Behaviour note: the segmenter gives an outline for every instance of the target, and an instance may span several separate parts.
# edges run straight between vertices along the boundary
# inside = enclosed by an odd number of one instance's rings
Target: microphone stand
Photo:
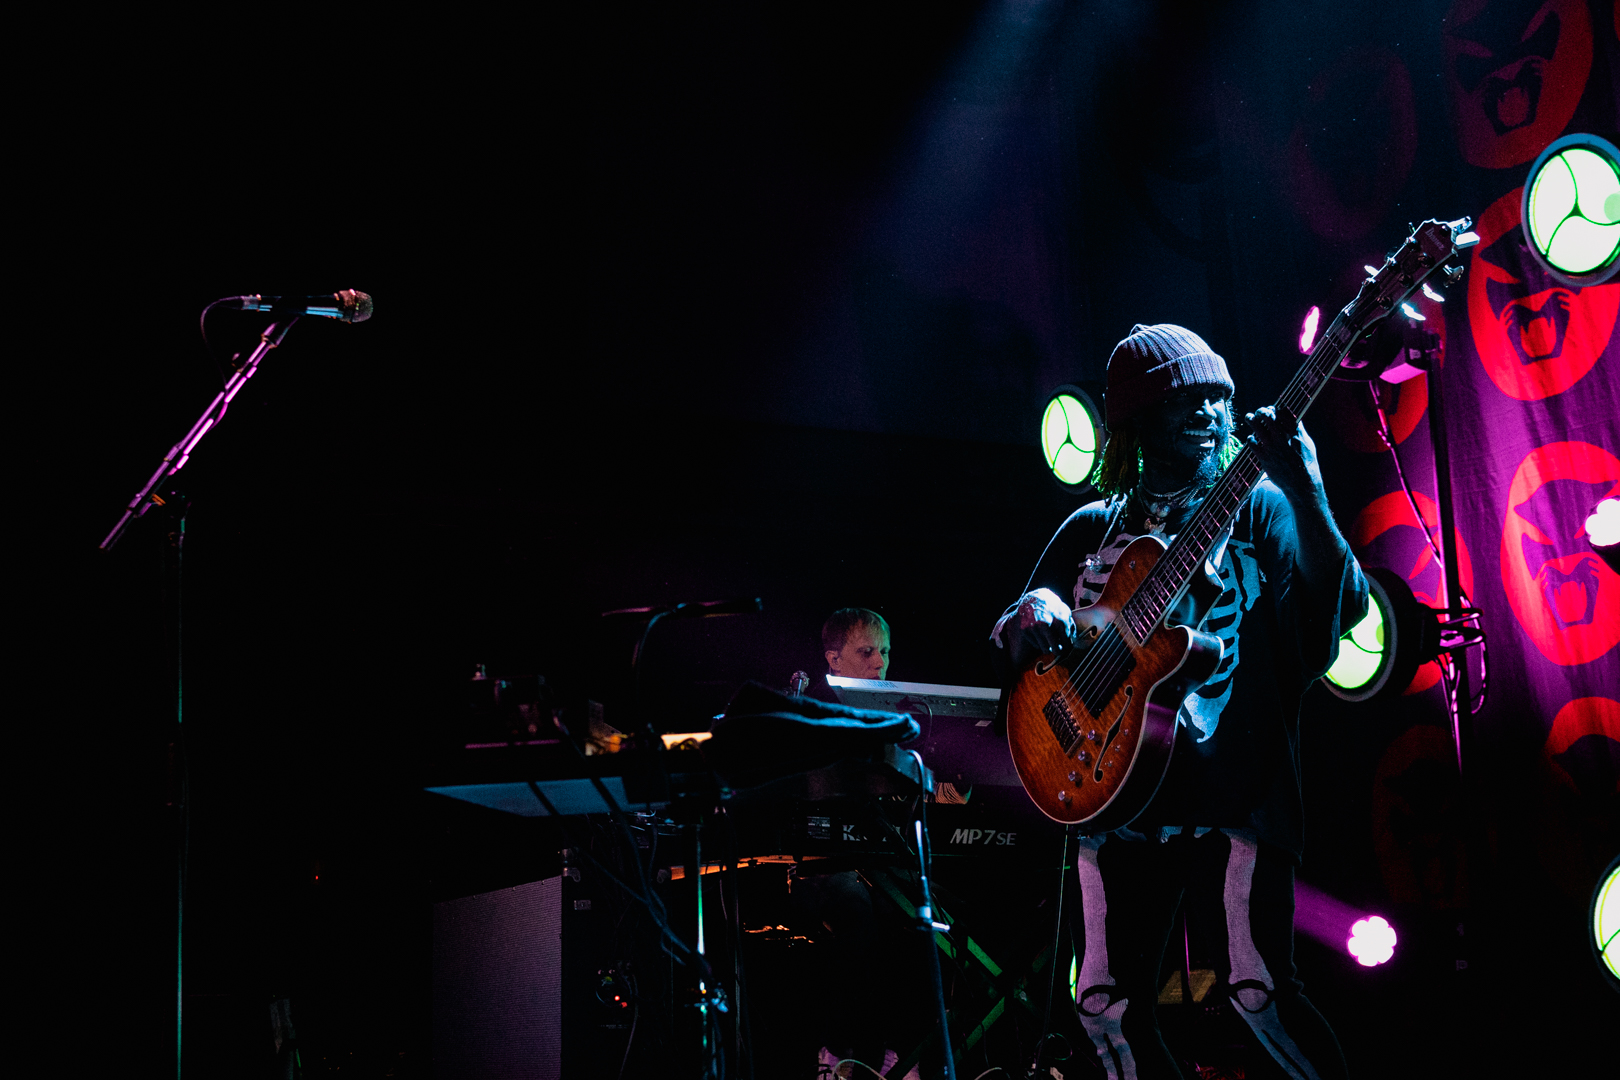
[[[930,857],[925,820],[926,799],[919,800],[913,824],[915,844],[919,863],[922,904],[918,909],[916,929],[924,933],[925,951],[928,955],[933,996],[937,1011],[943,1056],[945,1080],[957,1080],[949,1027],[949,1015],[944,992],[943,975],[934,938],[935,932],[948,933],[951,925],[935,920],[928,877]],[[921,756],[912,751],[921,767]]]
[[[165,562],[172,566],[172,596],[174,684],[174,727],[169,749],[171,775],[168,802],[177,810],[176,835],[177,871],[175,905],[175,1040],[174,1077],[183,1080],[183,1002],[185,896],[189,856],[189,767],[183,722],[184,687],[183,618],[183,546],[189,501],[162,494],[162,489],[184,466],[200,441],[224,416],[230,404],[272,349],[276,348],[299,317],[295,315],[275,319],[262,333],[258,344],[181,440],[172,446],[145,485],[136,494],[98,548],[110,552],[132,524],[155,507],[165,508],[175,517],[165,549]]]
[[[259,343],[183,438],[168,451],[156,471],[130,502],[117,522],[99,546],[102,551],[110,551],[134,520],[144,516],[152,507],[166,505],[158,489],[183,468],[201,438],[223,418],[232,400],[256,372],[260,363],[280,342],[299,317],[295,315],[272,322],[261,334]]]

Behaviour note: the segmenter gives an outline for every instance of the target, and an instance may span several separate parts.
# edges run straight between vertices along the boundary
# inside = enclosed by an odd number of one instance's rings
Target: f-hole
[[[1108,731],[1102,747],[1098,751],[1097,765],[1094,769],[1093,778],[1094,782],[1101,782],[1102,778],[1104,757],[1119,733],[1124,717],[1128,711],[1134,694],[1134,686],[1128,684],[1125,689],[1123,702],[1114,722]]]

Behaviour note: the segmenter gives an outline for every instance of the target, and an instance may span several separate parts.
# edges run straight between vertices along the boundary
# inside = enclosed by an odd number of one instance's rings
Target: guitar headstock
[[[1469,230],[1471,219],[1465,217],[1445,223],[1431,219],[1418,226],[1394,254],[1364,282],[1355,299],[1345,310],[1345,314],[1358,333],[1390,313],[1456,254],[1477,244],[1480,238]]]

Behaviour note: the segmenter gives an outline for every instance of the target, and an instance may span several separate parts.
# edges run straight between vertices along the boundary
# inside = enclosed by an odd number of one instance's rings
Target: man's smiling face
[[[1176,391],[1144,410],[1139,421],[1144,454],[1170,467],[1173,472],[1191,477],[1223,445],[1233,429],[1230,401],[1221,388],[1192,387]]]

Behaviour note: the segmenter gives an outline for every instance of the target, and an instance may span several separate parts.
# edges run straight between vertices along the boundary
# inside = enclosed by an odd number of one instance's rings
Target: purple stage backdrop
[[[1473,724],[1485,750],[1477,763],[1494,770],[1516,759],[1514,775],[1490,778],[1481,790],[1504,793],[1483,806],[1493,841],[1512,820],[1535,827],[1534,861],[1514,868],[1516,874],[1543,874],[1573,901],[1583,900],[1614,844],[1616,795],[1620,785],[1620,578],[1589,548],[1582,526],[1599,499],[1620,494],[1620,380],[1615,333],[1620,281],[1582,289],[1563,286],[1546,275],[1526,246],[1520,220],[1521,187],[1532,159],[1553,139],[1575,130],[1611,136],[1615,90],[1612,72],[1616,26],[1593,26],[1592,7],[1568,0],[1524,7],[1511,17],[1481,3],[1458,0],[1443,22],[1445,77],[1455,144],[1481,243],[1468,255],[1465,286],[1451,290],[1443,307],[1425,299],[1419,308],[1442,333],[1445,407],[1463,588],[1481,610],[1489,641],[1489,700]],[[1379,760],[1373,796],[1375,842],[1390,898],[1434,910],[1460,906],[1467,900],[1459,837],[1442,838],[1432,798],[1420,781],[1450,768],[1451,744],[1441,727],[1420,723],[1393,737]],[[1444,581],[1382,446],[1366,388],[1342,386],[1322,403],[1329,428],[1354,466],[1332,494],[1347,535],[1364,562],[1404,573],[1422,602],[1444,606]],[[1425,380],[1377,385],[1429,535],[1439,540]],[[1422,696],[1443,723],[1439,668],[1432,663],[1421,670],[1406,693]],[[1475,695],[1481,685],[1477,652],[1469,654]],[[1596,37],[1610,58],[1593,57]]]

